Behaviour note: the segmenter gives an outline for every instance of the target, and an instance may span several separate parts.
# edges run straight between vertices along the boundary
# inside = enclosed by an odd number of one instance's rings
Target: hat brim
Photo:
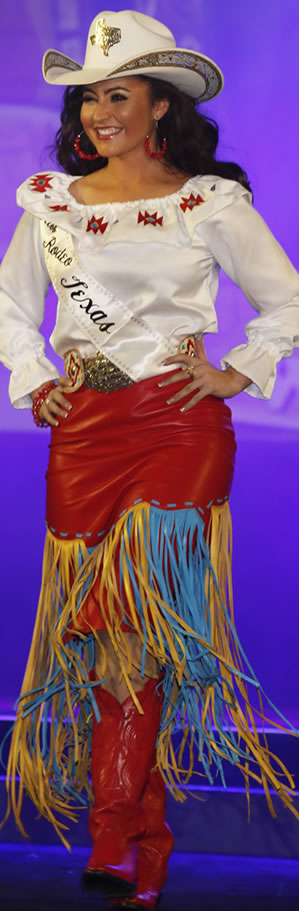
[[[104,67],[90,68],[82,66],[75,61],[55,50],[49,49],[43,56],[43,75],[46,82],[53,85],[60,85],[71,86],[91,84],[120,76],[133,76],[144,75],[162,79],[171,83],[184,92],[195,98],[199,98],[201,102],[210,100],[222,90],[224,83],[223,73],[214,61],[204,55],[182,48],[173,48],[169,50],[165,49],[130,58],[117,67]]]

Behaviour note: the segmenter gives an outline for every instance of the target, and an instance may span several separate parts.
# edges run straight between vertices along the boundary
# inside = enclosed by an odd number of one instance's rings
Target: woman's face
[[[86,86],[84,90],[80,116],[82,126],[91,141],[101,156],[105,157],[118,156],[123,156],[144,148],[144,141],[146,136],[151,134],[157,120],[168,110],[169,103],[166,99],[158,101],[153,105],[150,99],[150,90],[148,84],[137,78],[132,77],[113,79]]]

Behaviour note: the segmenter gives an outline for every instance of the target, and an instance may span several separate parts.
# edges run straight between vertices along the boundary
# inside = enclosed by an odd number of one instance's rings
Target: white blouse
[[[19,205],[25,208],[1,267],[0,314],[0,358],[11,371],[10,398],[16,409],[31,406],[30,392],[44,382],[58,377],[58,370],[44,354],[44,340],[39,331],[43,319],[45,297],[50,282],[40,232],[40,220],[51,221],[71,234],[76,255],[85,270],[122,301],[139,317],[166,339],[175,353],[179,342],[188,334],[198,336],[217,332],[217,318],[214,306],[217,292],[220,267],[239,286],[258,315],[246,327],[248,342],[237,346],[222,357],[222,368],[230,365],[251,379],[251,383],[245,391],[254,396],[270,398],[275,380],[276,365],[280,359],[291,354],[294,345],[299,345],[299,280],[296,271],[260,216],[252,207],[250,193],[237,182],[213,176],[197,176],[189,179],[179,191],[164,197],[127,202],[84,205],[77,202],[68,191],[74,177],[58,172],[47,172],[30,178],[21,185],[17,197]],[[83,357],[95,353],[95,345],[74,320],[64,305],[59,303],[55,327],[50,340],[53,348],[59,356],[72,347],[79,348]],[[158,349],[156,359],[140,378],[165,372]]]

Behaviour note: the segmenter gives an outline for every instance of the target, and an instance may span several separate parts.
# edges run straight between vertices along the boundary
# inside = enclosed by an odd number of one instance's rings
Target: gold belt
[[[89,388],[97,389],[100,392],[104,392],[109,393],[123,387],[127,387],[132,385],[134,381],[123,371],[119,368],[100,352],[98,352],[94,355],[88,356],[83,359],[78,349],[73,348],[65,353],[64,358],[65,373],[72,380],[73,390],[78,390],[83,383]],[[196,358],[197,352],[194,336],[186,336],[178,346],[178,351]],[[204,349],[201,341],[202,351],[204,355]]]
[[[74,391],[78,389],[83,383],[89,388],[97,389],[100,392],[104,392],[109,393],[117,390],[122,387],[127,387],[133,384],[133,380],[124,372],[114,364],[104,355],[99,351],[93,356],[88,356],[83,360],[78,349],[72,349],[64,354],[65,373],[72,381]]]

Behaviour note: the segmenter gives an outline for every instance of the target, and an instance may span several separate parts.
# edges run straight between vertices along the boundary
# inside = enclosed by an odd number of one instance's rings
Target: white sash
[[[152,330],[144,320],[136,317],[126,304],[119,300],[84,269],[75,254],[71,234],[50,222],[41,221],[41,234],[47,269],[60,302],[66,306],[79,326],[95,345],[95,350],[100,351],[135,381],[144,376],[144,365],[156,361],[158,349],[161,361],[172,354],[174,350],[159,332]]]

